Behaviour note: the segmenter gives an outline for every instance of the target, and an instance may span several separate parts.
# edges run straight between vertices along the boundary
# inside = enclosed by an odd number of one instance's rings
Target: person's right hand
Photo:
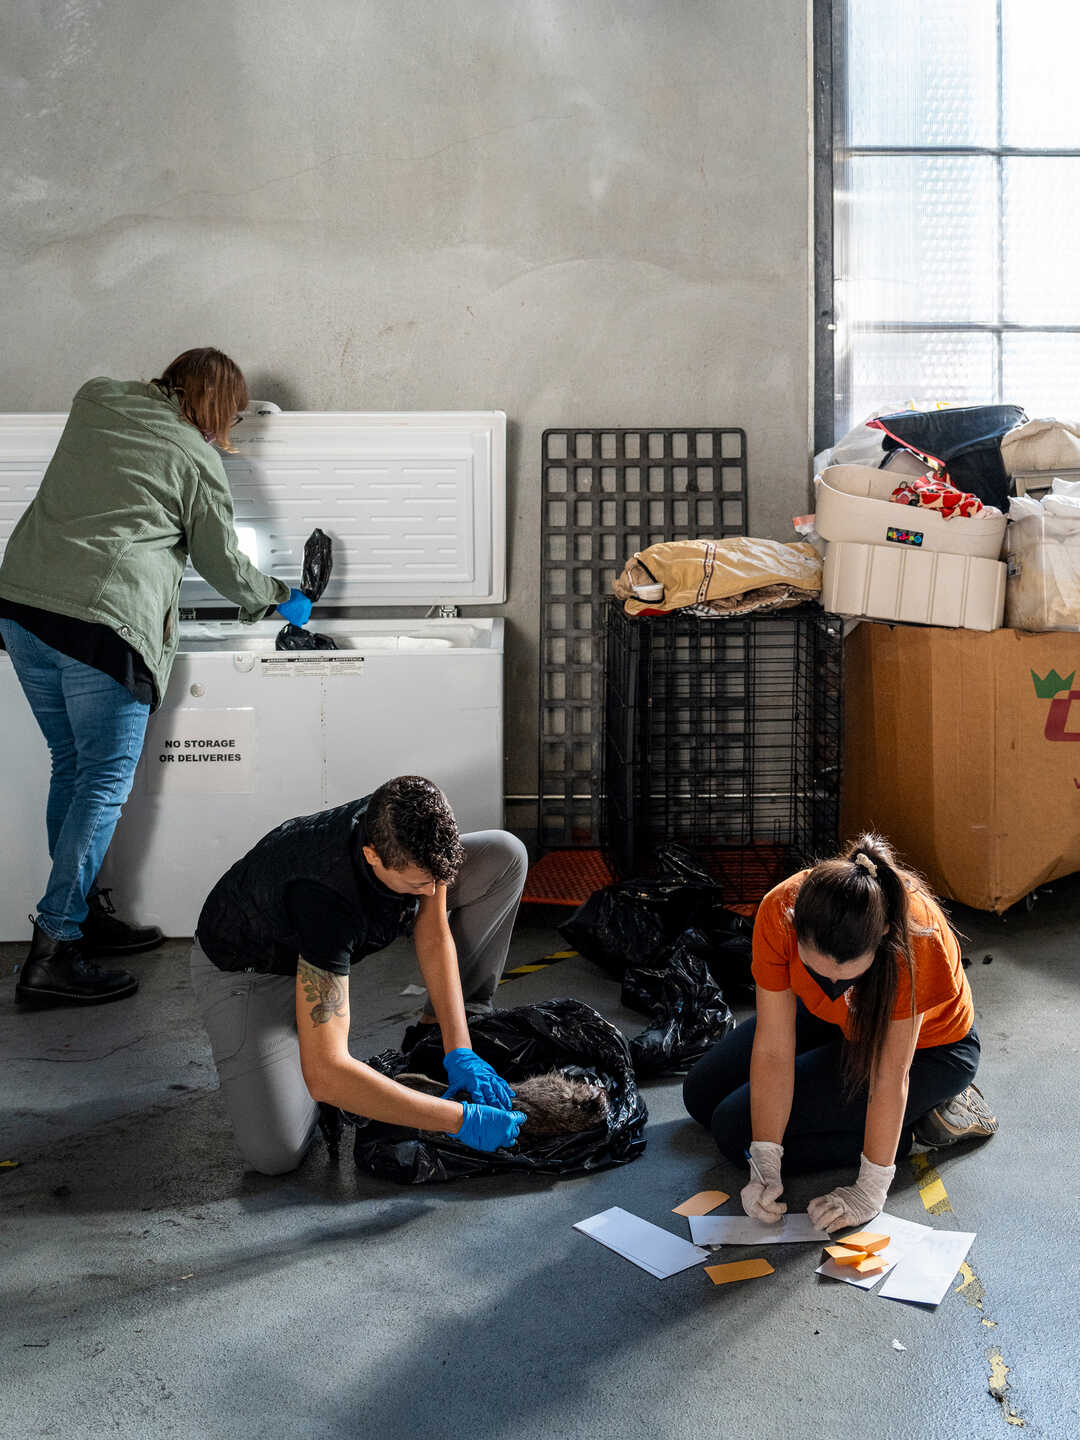
[[[748,1155],[750,1164],[751,1178],[740,1194],[744,1210],[747,1216],[766,1223],[778,1223],[786,1212],[787,1205],[777,1200],[783,1189],[781,1174],[782,1146],[773,1142],[755,1141],[750,1144]]]
[[[290,623],[298,627],[304,627],[310,618],[312,610],[312,601],[300,590],[293,587],[290,591],[289,599],[278,606],[278,612]]]
[[[471,1148],[482,1151],[493,1151],[501,1147],[512,1148],[516,1143],[519,1131],[526,1119],[525,1113],[501,1109],[486,1105],[464,1102],[462,1107],[464,1112],[464,1119],[458,1131],[449,1133]]]

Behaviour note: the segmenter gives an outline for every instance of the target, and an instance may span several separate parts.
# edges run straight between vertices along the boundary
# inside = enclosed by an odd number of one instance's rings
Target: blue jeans
[[[46,812],[47,837],[52,866],[47,888],[37,907],[37,924],[56,940],[77,940],[88,911],[87,901],[129,793],[142,748],[150,706],[134,699],[125,687],[111,677],[52,648],[13,620],[1,619],[0,634],[51,755],[51,777]]]

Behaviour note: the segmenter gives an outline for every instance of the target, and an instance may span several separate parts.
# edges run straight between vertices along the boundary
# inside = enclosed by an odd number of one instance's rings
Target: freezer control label
[[[181,708],[160,713],[151,724],[144,751],[148,791],[152,793],[255,793],[255,711],[251,708],[209,710]]]

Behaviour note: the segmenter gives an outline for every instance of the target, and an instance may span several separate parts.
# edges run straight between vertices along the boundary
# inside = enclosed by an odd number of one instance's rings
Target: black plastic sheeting
[[[659,877],[620,881],[593,893],[559,931],[585,957],[595,962],[622,982],[622,1003],[651,1017],[649,1026],[629,1043],[638,1077],[685,1070],[734,1027],[735,1021],[724,995],[752,989],[750,969],[752,921],[723,907],[721,886],[681,847],[667,846],[658,853]]]
[[[950,481],[962,491],[975,494],[983,503],[1008,512],[1010,482],[1001,453],[1001,440],[1008,431],[1027,420],[1025,411],[1017,405],[1001,404],[921,412],[906,411],[877,417],[870,423],[886,431],[883,448],[886,452],[903,447],[945,462]]]
[[[474,1050],[510,1083],[554,1069],[601,1083],[607,1093],[608,1113],[603,1124],[569,1135],[521,1137],[515,1147],[489,1153],[473,1150],[452,1137],[397,1127],[345,1114],[344,1121],[357,1127],[354,1153],[357,1166],[379,1177],[407,1184],[423,1184],[481,1175],[520,1172],[561,1175],[589,1172],[627,1163],[644,1153],[647,1108],[638,1090],[627,1042],[620,1032],[587,1004],[567,997],[470,1018],[469,1027]],[[390,1049],[367,1062],[389,1077],[408,1070],[445,1081],[442,1040],[437,1025],[423,1038],[406,1054]]]
[[[319,528],[315,528],[305,543],[300,590],[314,603],[320,599],[330,579],[333,567],[331,538]],[[275,649],[281,651],[314,650],[333,650],[337,648],[332,637],[286,623],[275,638]]]

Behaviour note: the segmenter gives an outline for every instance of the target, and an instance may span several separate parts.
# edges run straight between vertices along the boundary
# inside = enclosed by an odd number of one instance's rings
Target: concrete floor
[[[348,1156],[334,1169],[320,1143],[295,1175],[272,1180],[244,1172],[231,1144],[205,1039],[194,1019],[186,982],[186,947],[178,941],[134,962],[144,982],[134,1000],[90,1011],[16,1012],[12,973],[23,947],[0,946],[1,1157],[22,1163],[0,1173],[3,1304],[0,1310],[0,1436],[7,1437],[229,1437],[371,1437],[375,1440],[731,1436],[776,1440],[1003,1436],[1009,1423],[1054,1440],[1080,1434],[1080,1364],[1071,1300],[1080,1265],[1071,1249],[1080,1188],[1075,1103],[1080,1056],[1080,974],[1075,961],[1080,884],[1072,880],[1006,921],[960,911],[984,1048],[981,1083],[1002,1124],[990,1143],[938,1158],[952,1211],[931,1223],[979,1232],[969,1258],[973,1280],[934,1311],[898,1304],[815,1277],[816,1248],[773,1247],[774,1277],[715,1289],[698,1268],[660,1282],[571,1229],[573,1222],[615,1204],[685,1235],[671,1207],[702,1187],[736,1191],[742,1180],[683,1113],[676,1079],[646,1087],[651,1114],[646,1155],[630,1166],[571,1181],[485,1180],[410,1191],[357,1175]],[[397,947],[365,963],[353,978],[353,1052],[363,1057],[398,1041],[411,1002],[398,992],[415,977],[410,952]],[[616,987],[585,961],[570,960],[504,987],[506,1004],[570,993],[590,1002],[632,1034],[642,1021],[619,1008]],[[551,929],[520,924],[511,964],[565,947]],[[889,1208],[910,1219],[927,1219],[912,1167],[901,1167]],[[809,1176],[789,1185],[794,1210],[826,1186]],[[988,1388],[1008,1368],[1004,1407]]]

